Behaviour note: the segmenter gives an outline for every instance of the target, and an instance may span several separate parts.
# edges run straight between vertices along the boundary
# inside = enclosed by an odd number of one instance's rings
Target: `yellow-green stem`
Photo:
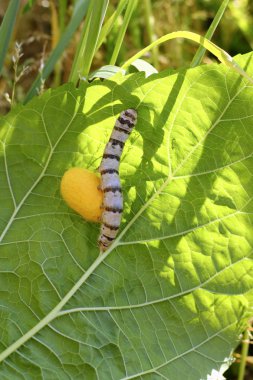
[[[245,372],[246,362],[248,354],[249,346],[249,332],[250,331],[246,330],[243,335],[242,343],[242,347],[241,358],[240,363],[238,376],[238,380],[244,380],[244,376]]]
[[[228,53],[210,41],[206,38],[195,33],[186,31],[176,31],[178,32],[173,32],[166,35],[158,39],[136,54],[126,62],[122,65],[122,69],[126,70],[130,66],[132,62],[141,57],[146,53],[152,49],[152,48],[170,40],[177,38],[185,38],[191,40],[200,44],[203,46],[219,59],[222,63],[231,68],[244,77],[253,84],[253,79],[236,63]]]

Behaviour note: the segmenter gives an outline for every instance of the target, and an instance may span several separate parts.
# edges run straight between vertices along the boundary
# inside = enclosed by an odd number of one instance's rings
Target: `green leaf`
[[[111,65],[106,65],[101,67],[97,70],[96,70],[90,74],[88,79],[91,80],[95,79],[96,78],[107,79],[115,75],[116,73],[121,72],[123,73],[121,74],[125,74],[125,70],[124,70],[117,66]]]
[[[117,74],[110,80],[85,83],[77,90],[70,84],[48,92],[22,107],[17,107],[1,121],[1,159],[0,246],[1,332],[0,377],[4,379],[134,379],[154,379],[193,380],[219,378],[231,361],[230,356],[252,310],[253,287],[252,236],[253,212],[253,119],[252,86],[236,73],[223,65],[214,64],[176,73],[164,72],[145,78],[143,73],[126,75]],[[138,122],[125,147],[120,168],[124,198],[124,214],[119,236],[107,252],[98,257],[97,239],[100,226],[85,221],[66,206],[60,195],[60,180],[65,170],[74,165],[96,171],[116,118],[121,111],[133,106],[138,112]],[[253,55],[237,57],[238,62],[251,76],[253,72]]]
[[[154,66],[153,66],[149,63],[141,59],[137,59],[130,65],[134,67],[139,71],[143,71],[144,72],[146,77],[147,77],[153,74],[158,73],[158,72]]]
[[[23,13],[25,13],[31,10],[31,9],[35,2],[35,0],[27,0],[23,7]]]

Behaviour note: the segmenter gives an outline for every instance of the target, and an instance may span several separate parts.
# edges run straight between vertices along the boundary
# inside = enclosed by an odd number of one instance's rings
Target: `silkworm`
[[[100,188],[103,193],[103,201],[102,206],[103,210],[101,218],[102,225],[98,241],[99,247],[102,252],[106,251],[115,239],[119,229],[123,210],[123,199],[119,174],[119,165],[124,145],[126,141],[137,121],[137,112],[133,109],[127,109],[121,113],[116,122],[108,143],[107,143],[99,169],[98,169],[101,175],[101,183]]]

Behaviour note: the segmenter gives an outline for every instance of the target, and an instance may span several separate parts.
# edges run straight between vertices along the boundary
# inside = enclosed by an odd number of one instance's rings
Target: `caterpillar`
[[[127,109],[121,113],[118,119],[116,120],[115,125],[109,140],[105,148],[102,160],[98,170],[101,175],[101,184],[99,186],[103,193],[103,199],[102,206],[103,210],[101,218],[102,224],[98,243],[101,252],[105,252],[115,239],[118,232],[121,220],[123,208],[123,199],[119,174],[119,165],[121,156],[125,142],[130,134],[137,121],[137,112],[133,109]]]

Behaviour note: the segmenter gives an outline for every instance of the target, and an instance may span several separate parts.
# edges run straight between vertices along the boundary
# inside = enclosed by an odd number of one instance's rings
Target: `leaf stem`
[[[160,44],[176,38],[185,38],[191,40],[200,44],[203,46],[219,59],[221,63],[222,63],[234,70],[253,84],[253,79],[239,66],[227,52],[222,49],[206,38],[196,33],[185,31],[176,31],[178,32],[173,32],[165,35],[153,42],[145,48],[140,51],[128,60],[122,65],[122,69],[126,69],[137,59],[141,57],[146,53],[156,46]]]
[[[248,329],[246,329],[243,335],[242,343],[242,347],[241,358],[240,363],[238,376],[238,380],[242,380],[244,379],[246,363],[248,354],[249,346],[249,333]]]

